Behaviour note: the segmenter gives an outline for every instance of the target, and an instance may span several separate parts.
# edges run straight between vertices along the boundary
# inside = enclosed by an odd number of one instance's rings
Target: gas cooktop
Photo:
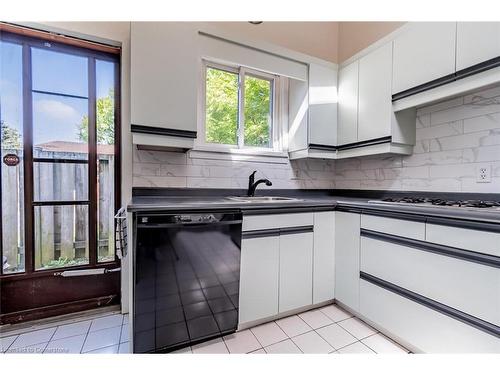
[[[410,205],[419,205],[428,206],[457,208],[476,209],[487,209],[500,210],[500,201],[471,200],[458,200],[437,198],[421,197],[391,197],[378,200],[369,201],[370,203],[387,204]]]

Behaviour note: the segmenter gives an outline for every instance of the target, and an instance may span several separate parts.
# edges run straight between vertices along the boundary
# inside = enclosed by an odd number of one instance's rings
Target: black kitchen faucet
[[[268,186],[272,186],[272,182],[267,179],[260,179],[255,182],[255,175],[257,171],[254,171],[249,177],[249,181],[247,195],[251,197],[254,196],[255,192],[256,189],[259,184],[264,183]]]

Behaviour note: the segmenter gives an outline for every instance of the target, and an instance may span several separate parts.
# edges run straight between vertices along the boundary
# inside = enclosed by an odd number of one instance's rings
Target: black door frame
[[[120,263],[116,255],[114,261],[98,263],[98,221],[97,217],[98,203],[96,104],[96,60],[115,62],[114,77],[115,84],[114,91],[115,106],[114,110],[115,126],[114,152],[115,158],[114,183],[114,214],[121,205],[121,159],[120,154],[121,132],[121,119],[120,50],[114,53],[88,48],[90,43],[82,42],[85,46],[76,46],[73,37],[70,45],[61,42],[61,36],[56,42],[47,40],[47,33],[34,31],[28,36],[0,30],[0,40],[17,44],[22,46],[23,105],[24,191],[24,204],[25,270],[21,273],[3,274],[3,267],[0,267],[0,291],[1,299],[0,324],[23,321],[71,312],[112,303],[118,303],[120,299],[120,272],[108,273],[102,275],[82,276],[65,279],[54,274],[63,270],[74,270],[100,268],[111,269],[119,267]],[[39,160],[33,160],[33,127],[31,47],[86,57],[88,61],[88,115],[89,119],[88,152],[88,160],[80,163],[89,164],[88,201],[54,201],[34,202],[33,162]],[[89,209],[89,264],[85,265],[39,270],[35,271],[34,230],[34,207],[44,205],[76,205],[87,205]],[[1,229],[1,217],[0,216],[0,255],[2,252]],[[54,162],[69,162],[66,160],[57,160]],[[40,33],[40,37],[34,37],[35,33]]]

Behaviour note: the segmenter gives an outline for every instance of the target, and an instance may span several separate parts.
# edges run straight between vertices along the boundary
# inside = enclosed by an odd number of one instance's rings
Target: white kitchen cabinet
[[[391,136],[392,124],[391,84],[392,78],[392,43],[388,43],[359,59],[359,88],[358,111],[358,132],[357,141],[365,141],[382,137]]]
[[[307,212],[283,214],[257,215],[245,215],[243,221],[243,237],[241,250],[239,324],[243,328],[299,310],[304,310],[313,305],[334,300],[335,288],[335,211]]]
[[[335,212],[329,211],[327,212],[318,212],[314,213],[314,236],[313,259],[313,304],[316,304],[332,300],[334,299],[335,283]]]
[[[392,94],[398,93],[446,76],[455,73],[455,62],[456,22],[417,22],[412,24],[394,40],[393,61],[393,79]]]
[[[359,308],[359,287],[360,255],[360,214],[356,213],[336,211],[335,216],[335,299],[357,312]]]
[[[370,52],[359,59],[342,68],[339,73],[339,103],[337,159],[361,156],[392,153],[407,155],[412,153],[415,142],[415,132],[416,110],[412,109],[395,113],[392,107],[391,85],[392,79],[392,43],[388,43]]]
[[[308,104],[308,86],[307,82],[293,79],[289,79],[288,94],[288,127],[289,145],[290,157],[293,158],[293,152],[301,152],[308,149],[308,115],[309,111]]]
[[[194,24],[178,22],[131,22],[131,82],[131,127],[135,144],[144,144],[154,146],[167,146],[183,148],[191,148],[196,136],[197,124],[197,91],[199,82],[201,61],[198,55],[198,33]]]
[[[478,318],[500,326],[500,270],[497,268],[423,250],[372,238],[361,237],[360,270],[371,275]]]
[[[239,304],[239,325],[265,318],[274,316],[278,314],[278,294],[279,278],[280,256],[280,238],[278,234],[273,236],[242,239],[241,252],[240,283]]]
[[[443,353],[500,353],[500,340],[494,336],[418,303],[364,280],[360,280],[360,312],[362,316],[372,322],[376,327],[416,352],[432,353],[436,354]]]
[[[312,297],[313,243],[313,231],[304,233],[280,234],[279,274],[279,313],[285,312],[307,306],[312,304]]]
[[[456,70],[458,71],[494,58],[500,56],[500,22],[457,22],[457,31]]]
[[[425,221],[414,221],[378,216],[377,215],[363,214],[361,217],[361,228],[383,233],[396,235],[398,236],[420,240],[425,240]]]
[[[447,246],[454,247],[466,250],[488,254],[495,256],[500,257],[500,233],[466,228],[462,228],[451,226],[426,223],[426,241]]]
[[[338,72],[337,65],[325,62],[324,64],[316,63],[309,63],[308,82],[291,79],[289,81],[289,116],[289,150],[291,159],[310,158],[335,158],[335,147],[337,143],[337,82]]]
[[[309,143],[318,145],[337,146],[337,78],[338,72],[336,66],[328,66],[311,63],[309,69]]]
[[[344,67],[339,70],[338,109],[338,143],[339,145],[357,142],[358,120],[358,95],[359,61],[357,60],[352,63]]]
[[[314,221],[313,212],[300,212],[298,213],[277,214],[265,215],[251,215],[245,216],[242,226],[242,232],[258,230],[281,228],[297,227],[313,225]]]

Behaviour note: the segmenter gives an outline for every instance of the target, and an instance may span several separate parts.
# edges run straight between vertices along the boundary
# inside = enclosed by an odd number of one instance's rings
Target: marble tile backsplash
[[[473,192],[500,193],[500,85],[478,92],[418,109],[416,125],[416,143],[413,154],[409,156],[388,156],[364,157],[332,161],[313,159],[293,161],[282,164],[193,158],[188,154],[169,152],[134,150],[133,187],[239,188],[246,188],[248,175],[254,170],[259,170],[259,177],[269,178],[274,183],[271,188],[290,189],[366,189],[426,191]],[[476,183],[477,166],[491,166],[491,183]]]
[[[389,156],[360,158],[337,160],[335,164],[335,187],[351,189],[373,189],[419,191],[479,192],[492,193],[500,193],[500,85],[482,91],[418,109],[416,125],[416,143],[413,154],[409,156]],[[492,176],[491,183],[476,183],[476,173],[478,166],[491,166]]]
[[[139,150],[134,150],[133,187],[176,187],[199,188],[248,188],[248,176],[255,170],[259,171],[255,178],[267,178],[273,182],[271,189],[330,189],[335,187],[334,161],[316,160],[309,160],[289,161],[284,164],[275,164],[256,162],[205,159],[199,158],[192,158],[187,154]],[[268,187],[260,186],[260,190]]]

